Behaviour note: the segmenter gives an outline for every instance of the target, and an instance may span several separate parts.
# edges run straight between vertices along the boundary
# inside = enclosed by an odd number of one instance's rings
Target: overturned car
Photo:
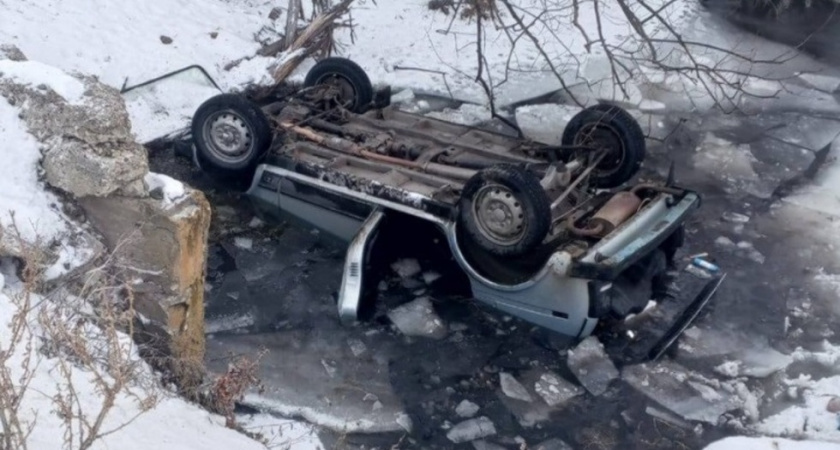
[[[302,87],[261,96],[259,103],[243,95],[221,94],[206,101],[197,109],[191,125],[195,163],[213,175],[252,179],[247,194],[264,220],[300,220],[348,244],[337,311],[344,322],[358,321],[360,308],[371,285],[368,271],[377,237],[389,223],[398,223],[405,240],[424,229],[411,223],[430,224],[441,233],[454,260],[467,276],[473,297],[509,314],[570,337],[585,338],[603,319],[620,319],[642,311],[649,301],[668,297],[676,251],[683,245],[685,221],[700,204],[699,194],[669,183],[631,183],[645,157],[645,137],[635,118],[617,106],[601,104],[580,111],[562,132],[562,145],[554,146],[405,112],[394,106],[374,104],[375,91],[364,70],[350,60],[330,57],[317,63],[309,72]],[[711,298],[722,278],[716,277],[680,305],[681,309],[649,352],[657,358]],[[389,221],[396,216],[415,220]]]

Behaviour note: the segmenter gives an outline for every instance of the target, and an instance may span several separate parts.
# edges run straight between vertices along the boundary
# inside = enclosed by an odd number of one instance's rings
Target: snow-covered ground
[[[764,438],[734,437],[724,439],[708,446],[705,450],[836,450],[840,449],[840,445],[831,443],[812,441],[797,441],[786,439]]]

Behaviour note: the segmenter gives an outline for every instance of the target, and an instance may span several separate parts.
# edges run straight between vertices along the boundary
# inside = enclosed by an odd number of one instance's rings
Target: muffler
[[[574,225],[575,219],[574,215],[569,219],[568,226],[569,230],[575,234],[582,236],[602,237],[608,234],[614,230],[635,214],[638,210],[642,203],[641,198],[634,193],[629,191],[623,191],[616,194],[605,203],[589,220],[586,228],[578,228]]]

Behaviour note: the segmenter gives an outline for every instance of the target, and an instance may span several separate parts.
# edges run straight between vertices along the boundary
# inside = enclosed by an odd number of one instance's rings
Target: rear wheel
[[[532,250],[542,242],[549,230],[551,217],[549,200],[538,179],[530,172],[516,166],[498,165],[481,171],[468,180],[464,187],[459,203],[459,222],[470,239],[483,249],[498,256],[514,256],[521,255]]]
[[[304,82],[304,87],[313,87],[322,85],[328,88],[326,100],[331,103],[340,105],[353,112],[358,113],[364,112],[373,100],[373,89],[372,84],[364,70],[357,64],[349,59],[337,57],[330,57],[317,62],[308,73]]]
[[[261,109],[240,95],[232,94],[222,94],[208,99],[199,107],[193,117],[191,128],[193,139],[196,149],[196,159],[202,168],[219,175],[239,177],[252,173],[261,158],[270,146],[272,139],[272,132],[268,120]]]
[[[563,146],[588,146],[606,150],[607,154],[592,173],[591,179],[594,186],[601,188],[614,188],[630,180],[638,171],[645,157],[645,136],[637,121],[626,111],[616,106],[604,104],[599,104],[583,110],[573,117],[563,132],[562,141]]]

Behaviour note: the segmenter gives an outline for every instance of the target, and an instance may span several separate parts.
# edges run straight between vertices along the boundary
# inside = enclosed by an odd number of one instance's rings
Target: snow
[[[10,79],[20,84],[28,85],[34,88],[49,87],[71,104],[79,104],[83,99],[85,87],[82,82],[59,69],[37,61],[25,61],[19,62],[7,60],[0,60],[0,76]]]
[[[174,450],[201,450],[235,448],[245,450],[265,449],[262,444],[223,426],[224,420],[163,390],[146,386],[147,382],[155,383],[153,371],[140,360],[127,335],[119,334],[119,345],[129,360],[141,364],[140,376],[147,380],[142,384],[132,383],[129,387],[141,398],[156,394],[158,401],[152,409],[144,412],[139,398],[122,391],[117,397],[114,406],[105,418],[101,432],[114,431],[93,442],[92,450],[118,448],[125,450],[139,450],[151,448],[164,448]],[[55,312],[52,302],[30,293],[32,309],[24,316],[30,327],[24,329],[21,344],[12,352],[5,366],[15,381],[22,376],[24,364],[29,361],[32,379],[22,398],[19,413],[24,424],[35,423],[27,440],[29,449],[52,449],[63,448],[63,420],[53,412],[57,407],[55,400],[60,385],[66,380],[59,370],[59,358],[45,356],[40,350],[27,355],[25,342],[33,342],[36,351],[49,334],[39,326],[38,315],[43,313],[60,320],[66,320]],[[19,281],[13,280],[8,283],[0,283],[0,341],[6,351],[12,338],[11,323],[19,309],[17,303],[24,295]],[[103,397],[95,384],[93,371],[71,364],[71,381],[79,397],[78,403],[85,413],[91,415],[98,412]],[[105,344],[101,333],[90,331],[87,338],[88,345],[95,348]],[[298,450],[310,450],[318,447],[293,444],[291,448]],[[9,274],[0,278],[9,281]]]
[[[138,140],[145,143],[188,126],[193,115],[200,105],[207,99],[221,93],[204,78],[196,75],[201,73],[195,70],[186,72],[173,78],[132,90],[124,94],[127,109],[133,124],[133,130]]]
[[[150,191],[160,190],[163,196],[163,203],[165,207],[170,207],[175,204],[178,200],[183,198],[186,194],[186,190],[183,183],[166,175],[150,172],[145,175],[144,180]]]
[[[752,437],[729,437],[713,443],[704,448],[707,450],[840,450],[840,445],[836,444],[814,441],[796,441],[788,439]]]
[[[194,64],[204,67],[225,92],[237,89],[248,83],[267,83],[270,79],[269,67],[290,55],[273,58],[254,56],[262,44],[278,37],[286,17],[270,20],[267,15],[275,5],[271,2],[255,0],[234,3],[223,0],[179,0],[173,3],[161,0],[124,4],[105,0],[81,0],[57,3],[42,1],[28,3],[0,0],[4,12],[0,35],[0,42],[17,45],[30,60],[43,62],[63,70],[91,75],[116,88],[130,86]],[[475,23],[430,10],[426,0],[357,0],[352,7],[354,30],[339,29],[337,35],[342,55],[353,59],[365,69],[375,84],[392,84],[395,88],[410,87],[414,93],[435,93],[480,104],[457,113],[465,123],[488,117],[485,92],[475,80],[477,69]],[[554,91],[562,86],[529,39],[520,39],[514,48],[504,30],[486,22],[484,41],[485,72],[494,85],[499,106]],[[125,93],[135,133],[144,142],[183,128],[198,105],[218,91],[196,70],[156,84]],[[557,13],[531,29],[568,85],[578,85],[575,95],[588,102],[596,98],[624,98],[611,79],[610,67],[597,45],[587,53],[585,39],[574,26]],[[602,4],[604,41],[616,44],[632,32],[616,4]],[[669,2],[662,12],[678,30],[692,21],[695,6],[688,0]],[[596,29],[593,7],[584,4],[580,11],[580,25],[586,29]],[[522,0],[520,13],[527,17],[543,7],[539,0]],[[627,88],[631,104],[643,100],[634,80]],[[313,62],[307,60],[292,76],[292,80],[301,80]],[[511,26],[512,18],[502,15],[505,25]],[[173,39],[169,45],[162,42],[162,35]],[[656,34],[654,20],[648,32]],[[653,1],[654,8],[667,0]],[[310,4],[303,5],[309,15]]]
[[[18,116],[19,110],[8,103],[4,98],[0,97],[0,131],[6,148],[14,152],[14,157],[6,158],[0,169],[0,191],[4,193],[0,198],[0,226],[8,230],[13,224],[11,212],[14,212],[14,221],[23,238],[28,242],[34,242],[39,236],[43,239],[50,240],[67,231],[67,226],[53,206],[57,203],[57,197],[45,191],[44,186],[38,179],[37,171],[41,155],[39,145],[35,138],[28,133],[26,126]],[[3,238],[11,238],[8,233],[4,233]],[[4,245],[10,244],[4,240]]]
[[[0,214],[0,230],[5,230],[0,236],[0,246],[12,249],[20,249],[20,243],[17,239],[17,232],[24,242],[31,245],[37,242],[44,244],[54,242],[58,243],[57,260],[45,269],[46,279],[54,279],[87,262],[94,256],[94,250],[86,245],[71,245],[71,234],[79,231],[77,226],[69,222],[59,209],[59,199],[53,194],[45,190],[44,183],[39,180],[38,173],[41,155],[39,142],[27,131],[26,126],[18,116],[20,112],[17,108],[10,105],[4,98],[0,96],[0,133],[7,153],[0,170]]]
[[[412,88],[416,92],[433,92],[449,96],[450,89],[454,98],[484,102],[484,94],[481,86],[474,82],[478,67],[474,21],[453,20],[453,16],[429,10],[425,0],[359,1],[353,11],[355,44],[347,49],[346,55],[360,63],[375,81]],[[536,47],[526,38],[520,39],[512,55],[510,41],[501,27],[488,26],[484,37],[486,68],[489,77],[498,87],[498,99],[501,104],[554,91],[562,86],[542,60]],[[547,24],[538,24],[530,30],[544,46],[553,63],[569,85],[581,84],[588,80],[597,93],[612,95],[612,83],[603,81],[609,77],[609,68],[596,45],[591,53],[586,51],[586,41],[573,24],[557,15],[548,19]],[[602,3],[604,40],[613,43],[632,32],[617,4]],[[689,1],[675,1],[666,7],[662,13],[673,19],[674,26],[679,28],[692,18],[688,13],[693,7]],[[580,24],[584,29],[595,30],[597,26],[593,9],[588,4],[580,7]],[[541,8],[542,2],[535,0],[518,1],[519,14],[529,17]],[[509,76],[504,84],[509,57],[517,76]],[[510,26],[513,21],[509,14],[504,14],[502,20]],[[383,30],[399,29],[401,33],[389,33],[384,39]],[[575,58],[582,64],[584,73],[579,75]],[[345,31],[339,37],[349,43],[349,32]],[[655,9],[666,2],[651,2]]]
[[[802,395],[804,402],[786,409],[761,421],[755,428],[759,433],[775,436],[800,436],[806,438],[840,443],[840,419],[838,415],[827,410],[827,406],[830,400],[840,393],[840,376],[837,375],[815,380],[808,375],[802,375],[798,378],[784,380],[785,385],[792,387],[804,388]],[[798,361],[815,362],[829,368],[835,368],[840,358],[840,346],[835,346],[826,341],[822,345],[822,349],[812,352],[799,348],[792,355],[794,359]]]
[[[267,17],[273,5],[268,2],[251,1],[229,2],[222,0],[194,0],[127,2],[114,2],[106,0],[81,0],[62,2],[0,0],[0,8],[3,12],[0,29],[0,43],[17,45],[31,61],[39,61],[66,71],[96,76],[104,83],[118,89],[125,83],[130,86],[194,64],[202,65],[225,91],[252,81],[266,81],[269,75],[266,69],[274,59],[256,56],[228,71],[223,68],[236,59],[254,55],[261,45],[253,39],[263,26],[272,26]],[[219,92],[189,71],[157,87],[128,92],[127,98],[134,131],[143,142],[183,127],[200,102]],[[173,42],[168,45],[161,43],[161,35],[171,37]],[[45,73],[44,78],[53,79],[52,74]]]

